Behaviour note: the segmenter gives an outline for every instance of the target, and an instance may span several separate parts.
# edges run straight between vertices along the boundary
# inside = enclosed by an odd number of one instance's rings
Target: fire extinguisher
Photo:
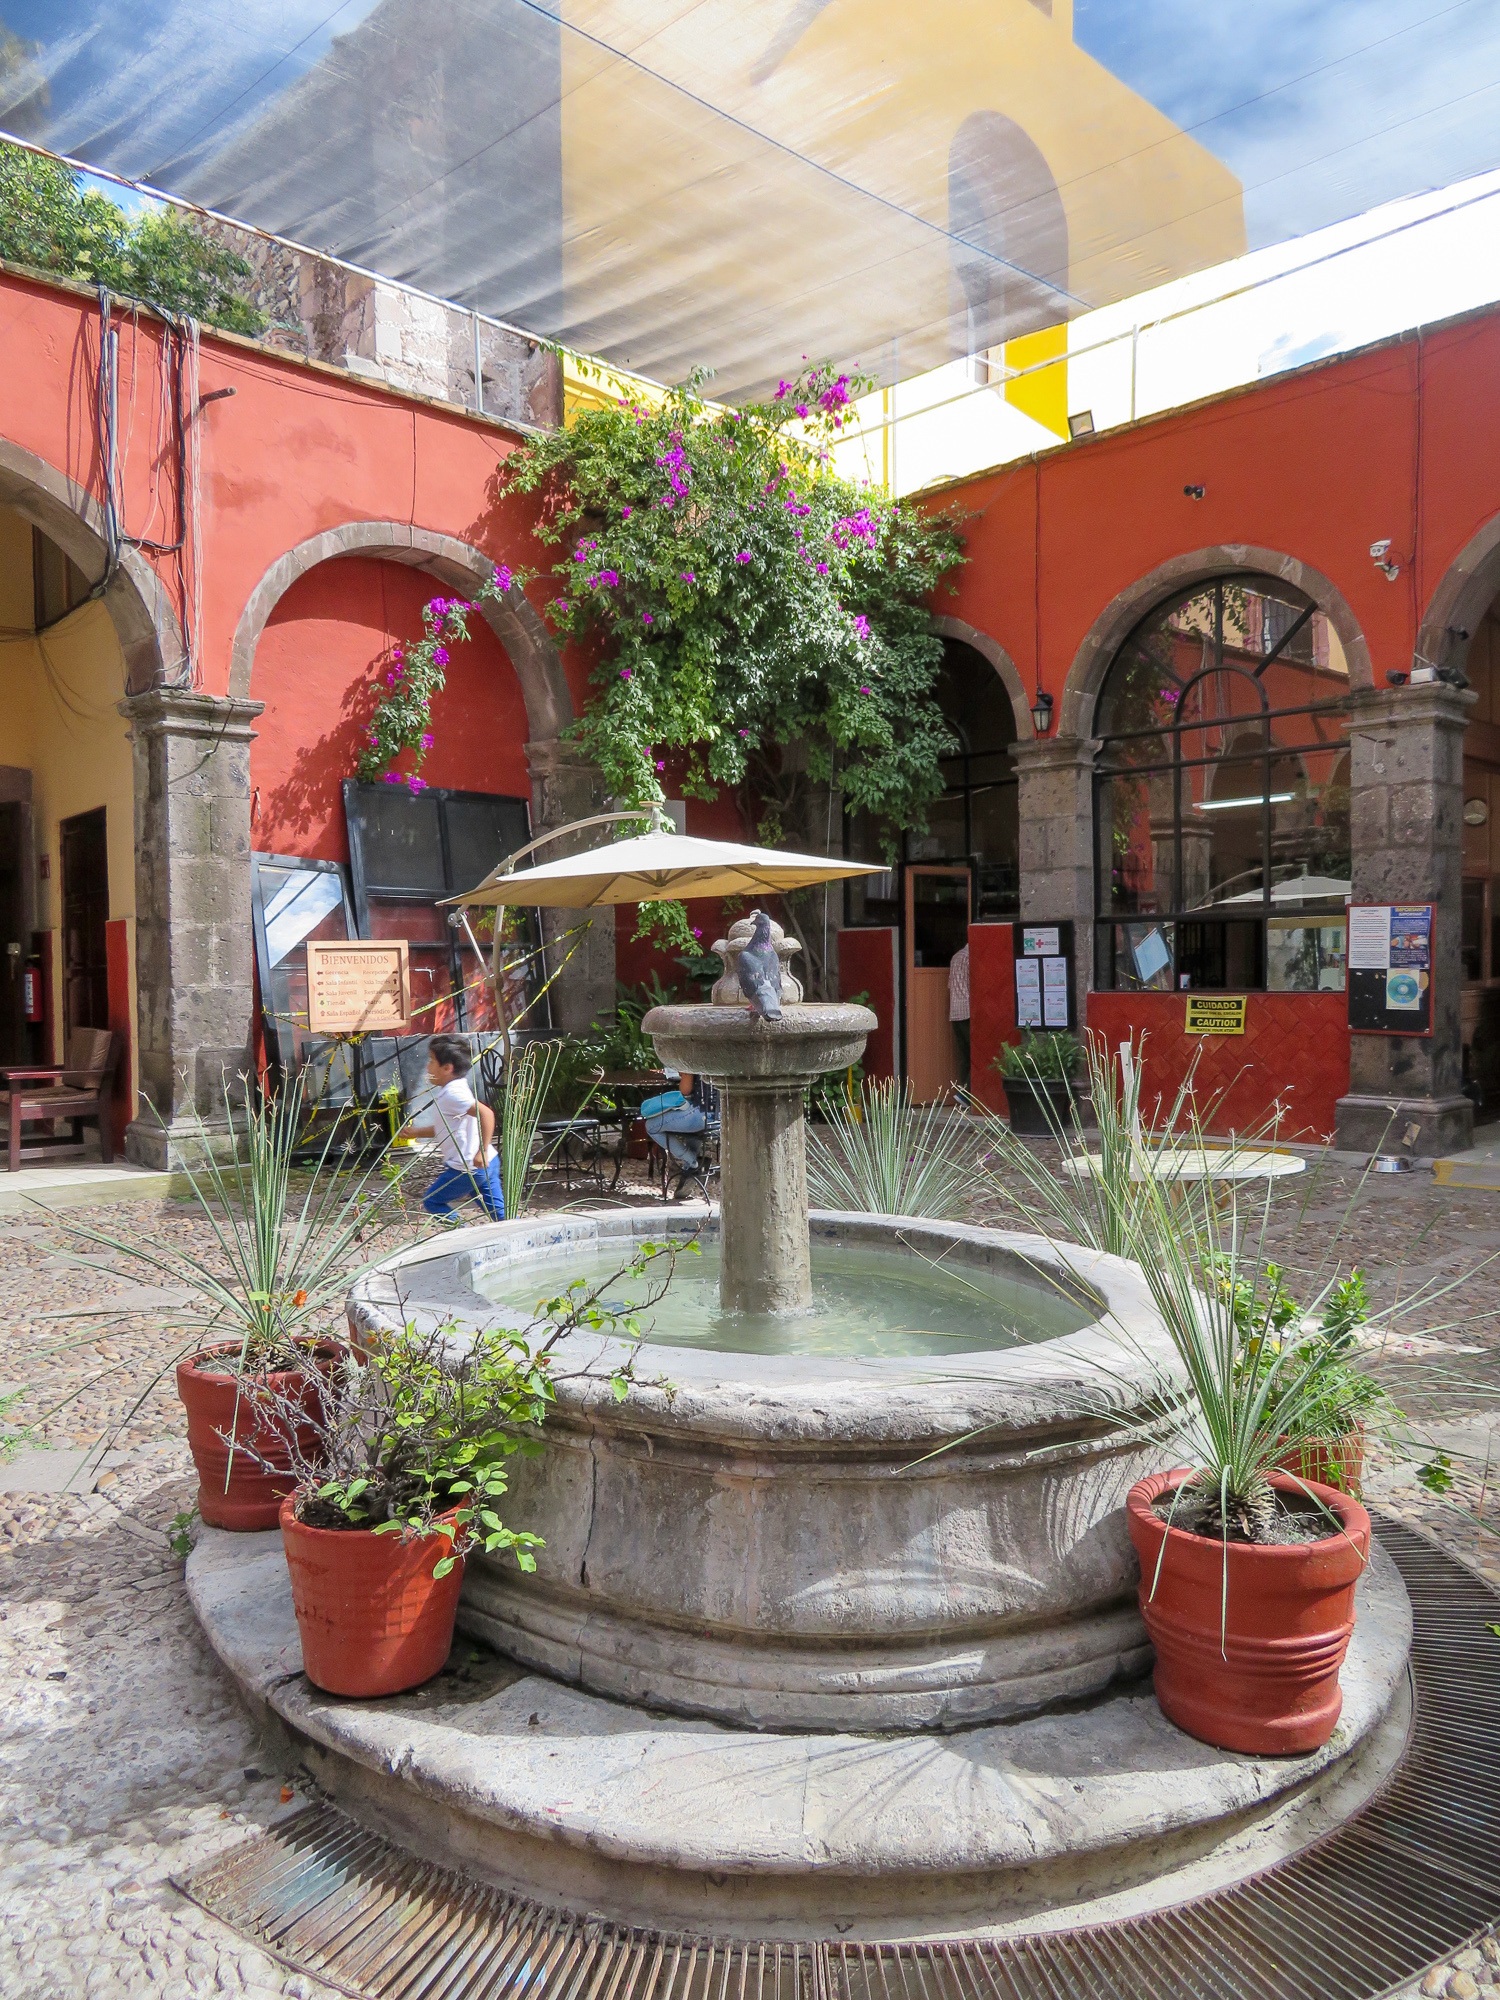
[[[23,973],[23,1008],[25,1020],[29,1023],[40,1023],[43,1018],[42,981],[40,969],[35,967],[26,967]]]

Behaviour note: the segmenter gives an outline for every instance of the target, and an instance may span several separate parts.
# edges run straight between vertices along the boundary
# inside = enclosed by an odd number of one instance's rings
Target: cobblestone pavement
[[[290,1809],[281,1775],[199,1636],[167,1538],[172,1517],[189,1504],[194,1486],[170,1375],[141,1399],[142,1389],[178,1350],[169,1303],[128,1298],[119,1260],[69,1239],[59,1221],[0,1215],[0,1386],[29,1385],[21,1416],[68,1399],[39,1442],[52,1447],[93,1445],[115,1430],[125,1458],[89,1494],[0,1492],[0,1681],[7,1693],[0,1729],[0,2000],[111,2000],[128,1994],[171,2000],[218,1993],[334,2000],[330,1989],[287,1969],[187,1901],[169,1881]],[[1500,1584],[1500,1331],[1500,1262],[1478,1268],[1500,1249],[1500,1194],[1437,1190],[1425,1176],[1364,1183],[1328,1168],[1279,1196],[1272,1227],[1291,1267],[1306,1270],[1335,1228],[1346,1232],[1346,1259],[1366,1268],[1381,1312],[1397,1289],[1434,1279],[1465,1278],[1457,1293],[1395,1335],[1410,1342],[1386,1361],[1423,1433],[1454,1448],[1457,1485],[1448,1502],[1432,1499],[1400,1468],[1376,1473],[1375,1493]],[[186,1202],[122,1204],[70,1217],[125,1236],[159,1230],[207,1255],[207,1232]],[[1455,1957],[1427,1977],[1422,1992],[1500,2000],[1500,1955],[1492,1948]],[[113,1299],[118,1317],[82,1323],[57,1316]],[[391,1247],[422,1232],[411,1215],[392,1227]],[[50,1352],[71,1328],[86,1344]]]

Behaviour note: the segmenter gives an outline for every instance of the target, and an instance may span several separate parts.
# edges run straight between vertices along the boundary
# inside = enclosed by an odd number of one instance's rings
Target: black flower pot
[[[1006,1076],[1002,1080],[1008,1104],[1012,1131],[1027,1136],[1050,1136],[1059,1125],[1066,1131],[1071,1129],[1072,1084],[1068,1079],[1058,1078],[1035,1082]]]

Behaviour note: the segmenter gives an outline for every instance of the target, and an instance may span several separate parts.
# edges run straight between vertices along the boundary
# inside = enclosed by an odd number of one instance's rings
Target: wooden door
[[[107,937],[109,905],[105,810],[101,808],[61,822],[64,1011],[65,1033],[82,1027],[103,1028],[109,1027]]]
[[[906,871],[905,954],[906,1071],[916,1102],[927,1102],[945,1095],[959,1075],[956,1049],[948,1011],[948,967],[954,955],[967,943],[972,879],[967,866],[908,866]]]
[[[27,858],[23,850],[23,807],[19,802],[0,803],[0,1062],[24,1063],[30,1060],[24,1023],[24,975],[30,945],[25,932],[25,886],[23,874]]]

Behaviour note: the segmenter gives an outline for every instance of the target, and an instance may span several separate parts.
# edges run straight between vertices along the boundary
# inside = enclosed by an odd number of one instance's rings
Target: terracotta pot
[[[281,1501],[296,1486],[285,1432],[270,1419],[255,1394],[256,1387],[233,1373],[196,1365],[205,1358],[238,1355],[237,1345],[226,1345],[179,1363],[176,1372],[176,1387],[187,1414],[189,1444],[200,1481],[197,1506],[205,1524],[234,1531],[267,1531],[278,1526]],[[336,1350],[330,1347],[310,1353],[308,1369],[277,1371],[263,1379],[270,1390],[284,1397],[294,1397],[315,1416],[318,1362],[332,1359]],[[281,1475],[268,1473],[251,1458],[246,1443],[286,1470]],[[305,1449],[312,1449],[315,1434],[311,1422],[298,1430]],[[236,1437],[233,1455],[220,1433]]]
[[[451,1544],[440,1533],[406,1541],[393,1534],[314,1528],[296,1519],[296,1495],[282,1501],[280,1519],[307,1677],[327,1693],[367,1698],[395,1694],[420,1685],[441,1669],[450,1651],[464,1566],[461,1559],[445,1577],[434,1579],[433,1568]]]
[[[1155,1691],[1163,1712],[1182,1730],[1217,1747],[1259,1755],[1304,1753],[1323,1745],[1331,1735],[1342,1707],[1339,1673],[1354,1626],[1354,1590],[1370,1548],[1370,1516],[1358,1501],[1327,1486],[1312,1485],[1313,1492],[1343,1522],[1343,1531],[1309,1543],[1279,1546],[1228,1543],[1227,1615],[1221,1638],[1221,1606],[1226,1548],[1220,1540],[1166,1527],[1151,1503],[1189,1477],[1182,1468],[1137,1481],[1126,1501],[1129,1530],[1141,1565],[1140,1608],[1156,1652]],[[1272,1485],[1291,1500],[1303,1491],[1286,1473],[1272,1473]],[[1155,1565],[1164,1541],[1168,1542],[1158,1578]]]
[[[1066,1079],[1045,1079],[1038,1085],[1022,1078],[1002,1078],[1012,1131],[1029,1136],[1051,1136],[1058,1125],[1065,1133],[1072,1130],[1071,1107],[1075,1093],[1072,1083]],[[1048,1117],[1049,1106],[1056,1126]]]
[[[1278,1467],[1309,1482],[1334,1487],[1360,1498],[1366,1446],[1366,1433],[1363,1425],[1357,1423],[1342,1435],[1329,1438],[1305,1439],[1298,1445],[1287,1439],[1288,1449],[1277,1462]]]

